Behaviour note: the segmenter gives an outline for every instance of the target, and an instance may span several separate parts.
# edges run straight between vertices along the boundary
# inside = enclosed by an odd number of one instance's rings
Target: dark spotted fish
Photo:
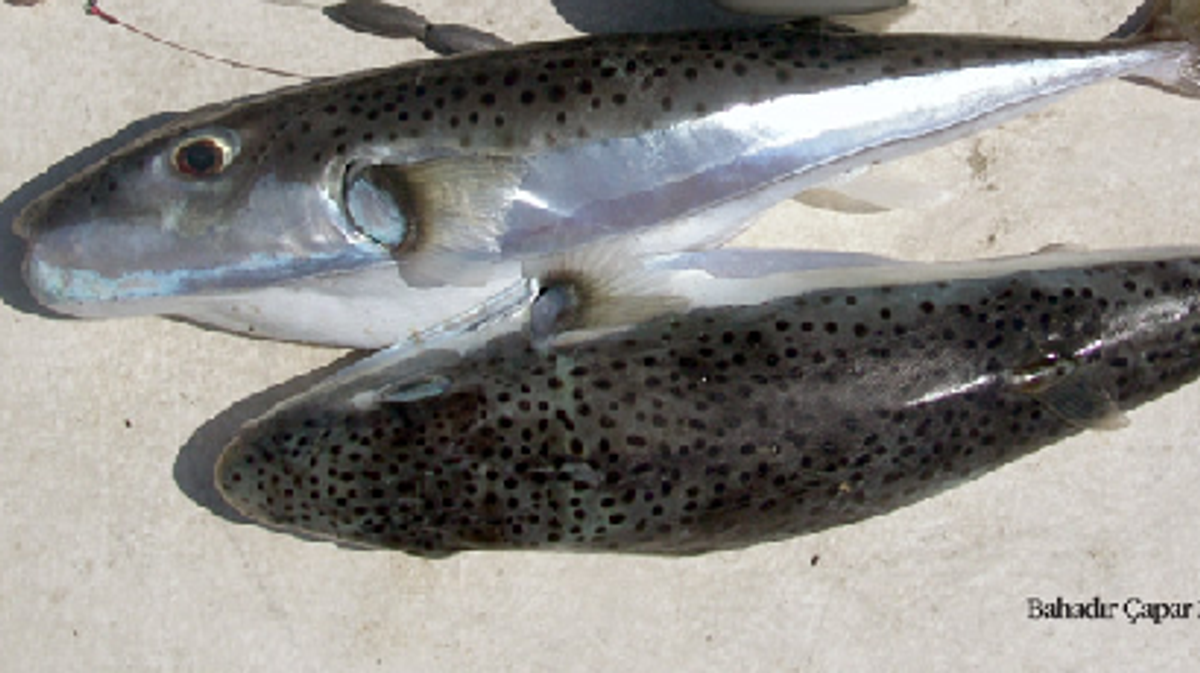
[[[850,277],[843,271],[785,275],[751,282],[711,281],[691,297],[691,305],[618,332],[546,335],[545,328],[500,333],[461,349],[428,350],[389,365],[375,363],[289,402],[244,429],[218,462],[216,482],[230,504],[257,522],[347,542],[432,556],[467,550],[530,549],[685,554],[737,548],[852,523],[924,499],[1086,428],[1118,428],[1125,411],[1185,385],[1200,372],[1200,249],[1085,254],[1065,253],[955,265],[873,266]],[[576,297],[553,308],[549,324],[569,324],[588,312],[589,289],[562,276],[545,282],[535,303]]]
[[[24,274],[38,301],[58,311],[91,318],[162,312],[260,336],[371,348],[388,345],[472,309],[519,282],[521,261],[622,237],[636,242],[635,254],[693,249],[726,241],[763,208],[851,169],[921,149],[1001,121],[1080,87],[1120,76],[1185,93],[1194,93],[1197,53],[1192,43],[1200,0],[1175,0],[1139,18],[1135,39],[1084,43],[964,36],[863,34],[816,20],[761,28],[582,38],[415,63],[325,80],[187,114],[76,176],[29,207],[14,226],[30,243]]]

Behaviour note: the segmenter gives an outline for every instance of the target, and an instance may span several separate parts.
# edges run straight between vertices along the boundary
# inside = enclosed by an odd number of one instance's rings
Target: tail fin
[[[1189,42],[1194,46],[1184,57],[1162,69],[1125,78],[1129,81],[1186,97],[1200,99],[1200,0],[1147,0],[1115,31],[1109,35],[1109,39],[1144,39],[1161,42]]]
[[[1111,39],[1148,38],[1160,41],[1174,41],[1185,40],[1195,43],[1200,43],[1200,0],[1145,0],[1141,6],[1126,19],[1124,23],[1108,36]]]

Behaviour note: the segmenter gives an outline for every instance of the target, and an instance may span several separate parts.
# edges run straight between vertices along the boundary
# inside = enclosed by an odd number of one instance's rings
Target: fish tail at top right
[[[1189,98],[1200,98],[1200,0],[1147,0],[1109,37],[1113,39],[1134,39],[1165,43],[1188,43],[1179,59],[1139,75],[1128,77],[1129,81],[1157,88]]]

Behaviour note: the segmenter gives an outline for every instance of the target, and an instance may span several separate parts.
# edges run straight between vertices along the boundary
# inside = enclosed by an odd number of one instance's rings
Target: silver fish
[[[1079,43],[962,36],[865,34],[814,21],[762,28],[586,38],[423,62],[321,81],[191,113],[106,158],[32,204],[16,221],[15,230],[30,242],[24,273],[37,300],[57,311],[88,317],[162,313],[261,336],[358,347],[381,347],[470,311],[519,282],[521,261],[614,238],[633,238],[633,255],[701,248],[725,242],[765,207],[850,169],[930,146],[1012,117],[1072,90],[1114,77],[1134,78],[1183,93],[1194,94],[1197,50],[1184,36],[1195,32],[1197,0],[1179,0],[1145,15],[1135,40]]]
[[[839,269],[745,280],[710,280],[687,295],[695,272],[644,286],[644,292],[613,298],[585,274],[547,273],[521,319],[419,351],[379,354],[250,423],[227,448],[216,469],[216,483],[228,502],[256,522],[359,545],[437,556],[464,550],[535,549],[685,554],[743,547],[855,522],[921,500],[1086,428],[1119,428],[1123,412],[1173,390],[1200,375],[1200,248],[1081,254],[1068,252],[949,265],[880,265],[849,274]],[[591,320],[610,302],[639,311],[657,299],[666,313],[630,328],[595,333]]]

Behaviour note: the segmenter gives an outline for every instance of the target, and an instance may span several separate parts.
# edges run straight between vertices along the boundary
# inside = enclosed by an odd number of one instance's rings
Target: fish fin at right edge
[[[1125,80],[1138,84],[1148,86],[1189,98],[1200,98],[1200,0],[1147,0],[1108,37],[1116,39],[1146,38],[1157,41],[1187,41],[1193,46],[1185,57],[1157,68],[1152,72],[1128,76]]]
[[[1108,39],[1128,39],[1138,37],[1145,37],[1162,41],[1188,40],[1194,43],[1200,42],[1200,0],[1145,0],[1117,29],[1108,35]]]

